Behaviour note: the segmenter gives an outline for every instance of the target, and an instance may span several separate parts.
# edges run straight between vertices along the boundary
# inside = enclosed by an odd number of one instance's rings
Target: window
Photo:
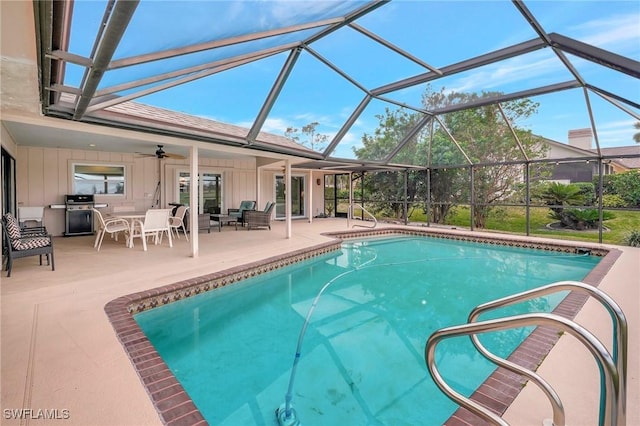
[[[114,195],[125,195],[125,166],[121,165],[107,165],[73,164],[73,186],[74,194],[91,194]]]

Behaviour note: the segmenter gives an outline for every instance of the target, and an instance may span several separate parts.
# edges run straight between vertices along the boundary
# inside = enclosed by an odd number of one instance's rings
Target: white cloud
[[[279,135],[283,135],[288,127],[291,127],[291,124],[285,120],[280,118],[268,118],[264,123],[263,127],[262,127],[261,131]]]
[[[586,35],[579,40],[602,48],[609,47],[615,47],[618,52],[622,46],[633,46],[637,52],[638,44],[638,38],[640,34],[640,16],[637,14],[627,14],[623,15],[615,15],[585,22],[574,27],[576,31],[581,32]]]
[[[520,90],[531,87],[531,81],[532,77],[538,78],[556,73],[562,72],[564,67],[561,63],[555,56],[551,57],[543,52],[513,58],[503,62],[486,66],[475,70],[462,77],[455,79],[449,87],[450,91],[463,92],[473,92],[479,90],[495,89],[499,87],[504,87],[510,84],[517,83],[526,84],[526,87],[521,87],[515,90]],[[562,75],[554,76],[553,82],[565,81],[564,71]]]

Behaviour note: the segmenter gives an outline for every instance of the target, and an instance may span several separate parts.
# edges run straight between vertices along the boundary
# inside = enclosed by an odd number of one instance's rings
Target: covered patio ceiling
[[[527,98],[541,104],[537,116],[524,123],[504,123],[565,144],[568,130],[588,127],[593,129],[595,148],[633,145],[634,122],[640,122],[640,63],[634,59],[640,57],[640,5],[634,2],[524,2],[282,1],[254,2],[232,1],[112,1],[34,2],[39,62],[42,111],[46,116],[249,150],[293,155],[308,159],[307,168],[374,170],[436,165],[399,163],[397,155],[431,125],[447,130],[441,117],[462,110],[494,106],[499,110],[506,102]],[[376,158],[356,155],[365,136],[373,136],[385,111],[404,110],[419,117],[416,124],[394,139],[393,146]],[[429,108],[422,97],[428,90],[486,94],[472,101]],[[285,138],[288,129],[301,129],[314,122],[311,137],[324,136],[324,144],[302,144]],[[120,144],[129,150],[142,148],[123,139]]]

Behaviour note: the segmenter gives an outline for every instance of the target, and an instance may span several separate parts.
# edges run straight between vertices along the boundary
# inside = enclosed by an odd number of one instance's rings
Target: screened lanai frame
[[[173,2],[104,1],[91,2],[93,33],[82,32],[84,43],[79,45],[75,31],[83,27],[72,10],[74,2],[35,2],[39,49],[42,106],[44,115],[86,122],[130,128],[208,142],[297,155],[310,161],[296,166],[346,172],[386,170],[436,170],[446,168],[468,168],[472,175],[474,168],[492,165],[474,161],[448,131],[440,117],[456,111],[492,106],[502,111],[501,105],[509,101],[569,91],[581,91],[595,144],[595,152],[582,158],[553,158],[553,162],[574,161],[597,161],[601,170],[604,162],[638,154],[610,155],[602,154],[598,126],[591,106],[596,97],[636,121],[640,121],[640,100],[633,97],[633,89],[624,93],[600,86],[606,79],[593,83],[583,76],[584,64],[596,64],[637,84],[640,77],[640,62],[556,32],[547,32],[537,15],[522,1],[500,2],[500,7],[511,7],[514,19],[533,36],[502,47],[439,65],[372,30],[364,21],[369,17],[376,17],[391,7],[407,7],[403,2],[378,1],[322,2],[286,2],[287,7],[296,11],[277,21],[272,10],[273,22],[253,22],[246,16],[218,20],[229,24],[213,35],[206,34],[197,39],[176,31],[174,41],[154,42],[162,37],[158,31],[144,34],[137,24],[150,7],[166,6]],[[276,58],[282,58],[280,68],[270,75],[271,85],[260,88],[254,116],[244,134],[212,134],[161,124],[127,120],[113,113],[114,109],[124,107],[135,100],[147,101],[157,94]],[[327,146],[317,150],[266,142],[261,136],[271,113],[286,104],[288,90],[295,80],[297,65],[304,60],[312,60],[335,75],[352,92],[353,110],[335,130]],[[428,109],[415,100],[411,103],[402,96],[409,90],[465,73],[481,72],[484,67],[541,53],[563,65],[563,79],[466,103]],[[354,127],[373,104],[404,109],[422,117],[382,158],[348,158],[340,155],[339,149],[352,134]],[[333,35],[349,30],[410,65],[410,75],[380,84],[373,77],[342,64],[325,46]],[[435,122],[448,133],[462,160],[457,164],[436,164],[429,159],[425,164],[408,164],[397,160],[404,148],[427,126]],[[198,2],[226,13],[246,2]],[[550,160],[524,156],[503,161],[526,166]],[[520,145],[513,126],[505,116],[504,122],[513,135],[513,145]],[[250,3],[256,6],[275,9],[280,2]],[[190,24],[199,29],[205,28],[192,17]],[[143,37],[141,43],[131,44],[131,37]],[[404,2],[413,6],[438,2]],[[163,20],[155,30],[169,28]],[[188,26],[178,28],[187,33]]]

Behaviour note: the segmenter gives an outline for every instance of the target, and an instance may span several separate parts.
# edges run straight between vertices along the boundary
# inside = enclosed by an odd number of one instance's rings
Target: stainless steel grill
[[[65,195],[65,236],[90,235],[94,233],[94,228],[93,209],[95,204],[93,195],[75,194],[75,195]]]

